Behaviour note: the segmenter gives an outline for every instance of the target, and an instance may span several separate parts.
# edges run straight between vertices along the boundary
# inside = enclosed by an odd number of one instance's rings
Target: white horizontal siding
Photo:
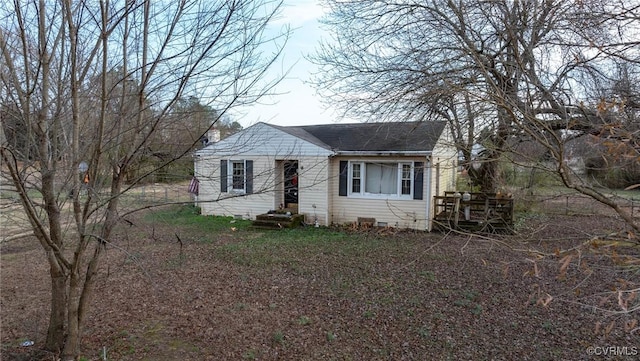
[[[445,191],[453,191],[456,189],[457,173],[457,151],[452,141],[447,126],[445,130],[435,146],[432,154],[433,166],[434,164],[433,171],[437,171],[435,165],[439,163],[439,177],[436,178],[434,173],[432,188],[432,196],[443,195]],[[440,193],[436,195],[436,187],[435,180],[439,178],[439,184],[436,186]]]
[[[335,201],[332,211],[331,216],[332,223],[341,224],[357,222],[359,217],[374,218],[377,223],[382,222],[389,226],[403,228],[416,229],[425,230],[427,225],[426,212],[426,204],[424,200],[387,200],[357,199],[345,197],[339,197]]]
[[[429,210],[429,229],[431,229],[431,221],[435,215],[435,211],[433,207],[433,201],[432,197],[440,195],[444,195],[444,191],[452,191],[456,189],[457,175],[457,152],[450,135],[449,128],[447,126],[434,148],[431,159],[431,177],[430,192],[431,196]]]
[[[298,186],[299,188],[299,207],[298,212],[305,215],[305,222],[312,223],[317,219],[319,225],[328,225],[328,199],[327,188],[328,190],[329,161],[327,157],[305,157],[300,159],[298,164],[299,170]]]
[[[253,218],[258,214],[265,213],[274,208],[274,192],[275,188],[274,163],[270,157],[252,157],[254,178],[253,183],[253,194],[248,195],[236,194],[229,192],[221,192],[220,160],[226,158],[212,157],[199,157],[196,161],[196,176],[200,182],[200,190],[198,198],[198,204],[203,215],[241,215],[247,218]]]
[[[304,156],[328,156],[333,153],[331,151],[306,141],[264,123],[258,123],[254,125],[218,142],[211,144],[195,153],[202,156],[211,155],[215,155],[219,157],[236,157],[257,156],[261,155],[268,156],[274,159],[297,159]]]
[[[263,123],[258,123],[218,142],[211,144],[197,152],[195,163],[196,175],[200,181],[200,193],[198,200],[203,215],[239,215],[253,219],[257,215],[276,209],[283,201],[282,167],[277,165],[278,161],[287,160],[297,160],[305,169],[299,171],[299,211],[313,217],[314,211],[322,225],[326,223],[327,205],[326,196],[327,158],[332,152]],[[253,194],[236,196],[220,191],[220,159],[245,160],[253,160],[253,169],[254,175]]]
[[[281,166],[277,167],[276,160],[268,156],[245,156],[244,160],[252,160],[254,177],[253,184],[253,194],[247,195],[235,195],[231,193],[221,192],[220,177],[220,160],[228,158],[213,156],[202,156],[197,158],[195,165],[196,175],[200,181],[200,194],[198,198],[198,204],[203,215],[241,215],[246,218],[254,219],[256,215],[265,213],[278,207],[283,201]],[[300,157],[298,159],[299,173],[298,178],[299,196],[298,211],[305,215],[308,222],[312,222],[317,218],[320,225],[327,225],[328,212],[327,191],[328,157]]]

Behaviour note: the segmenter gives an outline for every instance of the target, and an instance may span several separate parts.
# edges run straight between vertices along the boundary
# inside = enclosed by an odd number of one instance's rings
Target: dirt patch
[[[616,309],[618,300],[604,292],[623,288],[620,277],[637,283],[637,275],[621,272],[604,252],[582,253],[561,271],[565,252],[603,231],[625,228],[616,218],[555,216],[551,218],[537,215],[521,221],[518,235],[485,237],[470,235],[410,232],[388,232],[382,237],[374,231],[350,233],[347,237],[303,242],[258,243],[261,235],[252,231],[209,234],[205,241],[191,230],[183,239],[183,248],[174,240],[175,227],[154,224],[153,239],[140,218],[134,223],[141,227],[121,229],[116,242],[120,249],[110,248],[102,268],[84,338],[84,357],[99,361],[105,351],[109,360],[350,360],[435,360],[458,359],[527,360],[602,359],[588,354],[592,347],[626,347],[625,352],[640,352],[640,336],[627,327],[635,316],[604,316],[596,307]],[[2,360],[48,359],[52,356],[31,350],[42,346],[46,330],[48,286],[47,267],[42,253],[33,239],[26,239],[18,246],[2,247],[1,272]],[[24,340],[35,340],[35,346],[19,346]]]

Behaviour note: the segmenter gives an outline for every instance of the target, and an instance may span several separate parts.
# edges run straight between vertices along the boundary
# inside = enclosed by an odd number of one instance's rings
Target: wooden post
[[[454,206],[454,228],[458,230],[459,215],[460,203],[461,197],[459,193],[456,193],[454,196],[455,201]]]
[[[440,163],[436,163],[435,172],[436,172],[435,177],[435,194],[438,195],[440,194]]]

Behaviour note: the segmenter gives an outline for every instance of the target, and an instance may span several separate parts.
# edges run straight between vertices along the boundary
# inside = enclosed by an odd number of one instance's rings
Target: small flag
[[[199,180],[195,177],[193,177],[189,185],[189,187],[188,192],[197,196],[198,194],[199,196]]]

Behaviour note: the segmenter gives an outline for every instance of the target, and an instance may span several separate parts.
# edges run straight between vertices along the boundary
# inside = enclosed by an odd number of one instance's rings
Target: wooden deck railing
[[[513,223],[513,218],[514,202],[512,197],[498,194],[489,193],[445,192],[445,196],[434,196],[434,203],[435,216],[434,220],[437,226],[445,228],[462,229],[478,231],[482,231],[511,230]]]

